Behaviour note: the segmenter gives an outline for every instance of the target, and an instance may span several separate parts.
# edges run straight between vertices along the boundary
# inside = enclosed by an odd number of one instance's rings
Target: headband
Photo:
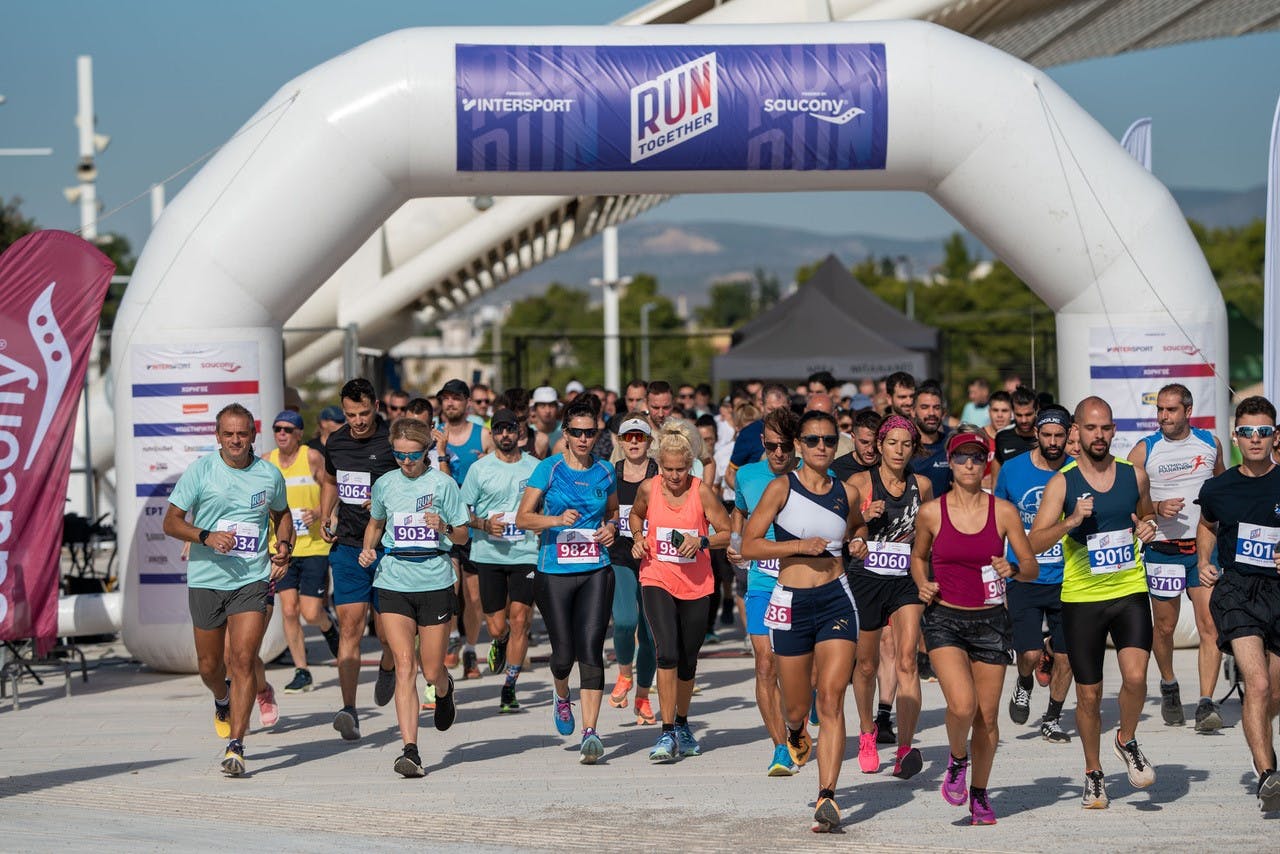
[[[1036,430],[1047,424],[1055,424],[1061,426],[1066,430],[1070,430],[1070,417],[1068,413],[1063,410],[1055,408],[1048,408],[1040,412],[1037,417],[1035,423]]]
[[[905,429],[910,435],[914,441],[919,439],[919,430],[912,420],[896,414],[892,414],[883,420],[877,432],[877,442],[882,441],[889,431],[893,429]]]

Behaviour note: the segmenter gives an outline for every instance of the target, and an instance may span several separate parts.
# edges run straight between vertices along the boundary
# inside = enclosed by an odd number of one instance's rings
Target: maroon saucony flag
[[[62,526],[76,412],[94,336],[114,265],[92,245],[71,233],[49,230],[24,236],[0,256],[0,640],[35,639],[46,648],[56,636]]]

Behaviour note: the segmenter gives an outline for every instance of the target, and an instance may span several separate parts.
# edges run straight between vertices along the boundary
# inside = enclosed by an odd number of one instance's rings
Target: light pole
[[[616,225],[605,228],[602,236],[603,244],[603,277],[589,279],[591,285],[602,287],[604,336],[604,386],[606,390],[621,392],[620,373],[620,333],[619,312],[620,290],[631,282],[631,277],[618,277],[618,246]]]
[[[647,302],[641,306],[640,313],[641,347],[641,376],[647,383],[650,379],[650,351],[649,328],[649,313],[659,306],[658,302]]]
[[[79,148],[79,159],[76,170],[79,186],[65,189],[63,194],[71,204],[79,203],[81,222],[80,237],[92,243],[97,241],[97,214],[95,154],[104,151],[110,142],[110,136],[96,133],[96,117],[94,113],[92,67],[92,56],[81,55],[77,59],[77,80],[78,106],[75,122],[78,128]]]
[[[914,289],[915,283],[912,258],[901,254],[898,258],[900,276],[905,271],[905,280],[907,288],[906,293],[905,312],[907,317],[913,320],[915,319],[915,296]]]

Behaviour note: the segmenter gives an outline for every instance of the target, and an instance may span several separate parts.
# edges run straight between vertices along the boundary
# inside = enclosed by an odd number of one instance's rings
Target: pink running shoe
[[[950,804],[958,806],[965,804],[968,799],[967,780],[967,769],[970,761],[967,757],[960,759],[951,756],[940,789],[943,798]]]
[[[988,793],[984,790],[974,790],[970,800],[971,820],[971,826],[984,825],[993,825],[997,823],[996,816],[990,804]]]
[[[279,719],[279,711],[273,687],[268,683],[264,689],[255,696],[258,705],[261,724],[265,727],[273,727]]]
[[[880,765],[876,740],[876,730],[874,726],[872,731],[859,734],[859,744],[858,759],[860,768],[863,773],[877,773]]]

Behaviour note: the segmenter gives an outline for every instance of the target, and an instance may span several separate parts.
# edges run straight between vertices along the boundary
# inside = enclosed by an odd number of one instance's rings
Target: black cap
[[[452,379],[446,382],[438,394],[439,397],[448,394],[457,395],[468,399],[470,392],[469,386],[463,381],[459,379]]]
[[[497,428],[500,425],[505,424],[518,425],[519,421],[515,413],[511,410],[507,408],[500,408],[492,416],[490,420],[491,429]]]

